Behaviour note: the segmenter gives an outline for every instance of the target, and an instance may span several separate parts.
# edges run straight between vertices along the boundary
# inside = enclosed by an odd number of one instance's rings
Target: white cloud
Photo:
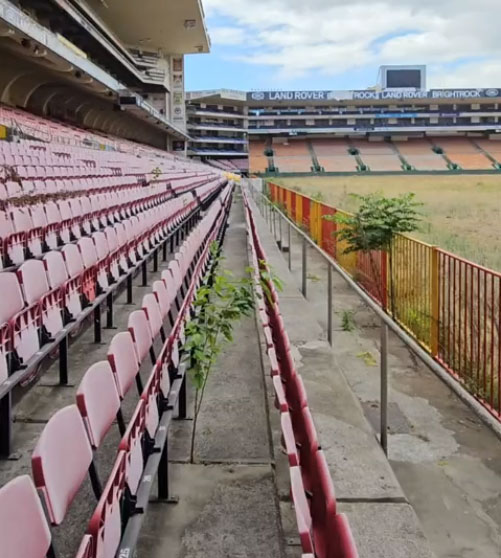
[[[211,40],[213,44],[224,45],[234,45],[241,44],[245,41],[246,35],[245,30],[238,27],[213,27],[210,31]]]
[[[214,44],[231,45],[251,45],[240,58],[247,63],[275,67],[280,76],[286,79],[314,72],[329,75],[334,75],[364,67],[390,63],[424,63],[430,65],[430,84],[442,86],[461,86],[465,85],[494,86],[501,84],[501,44],[497,19],[499,0],[406,0],[244,0],[203,0],[207,14],[212,18],[224,17],[225,25],[229,20],[232,25],[211,29]],[[476,64],[470,64],[472,59],[482,60]]]

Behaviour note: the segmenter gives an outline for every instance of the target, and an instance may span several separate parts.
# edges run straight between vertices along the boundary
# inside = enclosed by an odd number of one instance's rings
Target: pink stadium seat
[[[0,297],[0,324],[9,321],[11,319],[24,308],[24,304],[22,292],[16,274],[13,272],[2,272],[0,275],[0,292],[3,294]]]
[[[275,394],[275,405],[278,410],[282,413],[288,412],[289,408],[286,398],[282,381],[281,377],[277,375],[272,378]]]
[[[71,405],[60,410],[53,415],[45,427],[38,441],[32,456],[32,467],[35,484],[40,491],[44,498],[50,521],[54,524],[58,525],[62,522],[92,463],[93,456],[91,447],[82,418],[76,405]]]
[[[98,260],[102,260],[108,256],[110,252],[110,248],[109,247],[105,232],[99,231],[92,234],[92,237],[97,255]]]
[[[108,361],[102,361],[92,365],[87,371],[84,376],[77,391],[76,400],[78,408],[84,420],[91,443],[94,448],[98,448],[116,417],[120,409],[120,399],[117,388],[112,369]]]
[[[49,290],[49,287],[43,262],[40,260],[28,260],[19,267],[17,275],[23,291],[26,302],[29,305],[39,301]]]
[[[41,308],[39,304],[32,305],[31,307],[24,309],[24,303],[20,286],[16,274],[11,272],[0,273],[0,292],[5,293],[0,299],[0,324],[12,320],[13,334],[13,347],[17,355],[24,365],[39,350],[40,346],[40,341],[39,336],[41,325]]]
[[[51,534],[40,501],[30,476],[24,475],[15,478],[0,489],[0,544],[2,558],[47,558],[51,546]]]
[[[95,543],[94,556],[97,558],[115,558],[121,538],[121,500],[125,487],[125,473],[126,467],[125,456],[125,452],[120,451],[97,506],[89,523],[88,531]]]
[[[5,352],[4,348],[0,348],[0,384],[6,380],[8,379],[8,375],[9,375],[8,371],[7,356]]]
[[[125,475],[126,479],[126,483],[130,491],[131,495],[135,496],[141,479],[144,468],[143,446],[142,441],[145,429],[145,405],[143,400],[140,400],[131,419],[130,420],[126,431],[120,443],[119,450],[125,452],[126,456]]]
[[[306,392],[302,378],[300,374],[294,373],[290,379],[286,380],[285,384],[285,389],[286,393],[287,401],[289,405],[292,409],[297,410],[302,409],[308,405]]]
[[[291,467],[299,465],[299,460],[293,428],[291,418],[288,412],[283,412],[281,415],[281,420],[282,440],[285,451],[288,457],[289,463]]]
[[[93,540],[91,535],[84,535],[81,542],[80,546],[75,557],[76,558],[93,558]]]
[[[44,255],[43,260],[47,275],[49,285],[51,289],[61,287],[68,281],[69,277],[68,273],[62,253],[58,251],[50,251]]]
[[[80,252],[81,258],[85,269],[88,269],[95,265],[98,261],[98,257],[95,245],[93,239],[89,237],[82,237],[77,243],[78,248]]]
[[[5,252],[6,254],[13,264],[19,264],[23,262],[25,258],[26,234],[23,232],[15,232],[14,225],[12,221],[6,212],[0,210],[0,236],[4,243],[5,247]]]
[[[44,264],[41,260],[27,260],[18,270],[17,274],[24,293],[25,300],[28,305],[32,305],[40,302],[42,315],[42,322],[49,335],[53,337],[59,333],[64,327],[62,314],[63,308],[62,292],[58,290],[50,292]]]
[[[311,495],[311,514],[312,518],[315,544],[316,551],[318,555],[327,557],[330,537],[330,518],[336,515],[336,501],[333,483],[323,451],[319,450],[314,453]]]
[[[81,291],[81,283],[79,277],[70,280],[65,261],[62,253],[58,251],[51,251],[44,255],[43,261],[45,266],[50,289],[64,288],[64,305],[69,315],[70,319],[75,319],[82,312]],[[77,250],[77,247],[73,245]]]
[[[81,274],[84,270],[84,266],[80,252],[76,244],[68,244],[63,247],[61,251],[63,255],[68,273],[69,277],[72,278],[77,276]]]
[[[301,546],[304,553],[314,553],[312,534],[312,521],[304,487],[302,482],[301,471],[299,467],[290,467],[290,474],[292,499],[295,510],[297,525],[300,537]]]
[[[329,515],[327,528],[328,538],[326,552],[325,554],[326,558],[359,558],[359,554],[349,525],[348,519],[345,514]]]
[[[138,374],[139,370],[139,362],[132,335],[128,331],[119,333],[114,336],[110,344],[107,356],[114,374],[120,398],[124,398]],[[140,311],[139,312],[144,315],[144,312]]]
[[[133,339],[138,361],[142,362],[152,347],[153,337],[146,313],[142,310],[132,312],[129,316],[128,325],[128,329]]]
[[[150,293],[143,297],[142,306],[143,311],[146,313],[152,336],[152,341],[156,338],[159,333],[162,332],[162,340],[165,341],[165,336],[163,333],[163,321],[161,312],[159,306],[158,302],[154,294]]]
[[[152,286],[153,292],[157,300],[160,310],[163,321],[171,309],[173,299],[166,284],[162,281],[155,281]]]

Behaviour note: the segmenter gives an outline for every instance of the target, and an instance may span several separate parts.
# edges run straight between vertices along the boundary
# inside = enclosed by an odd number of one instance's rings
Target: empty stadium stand
[[[444,150],[444,153],[455,163],[465,170],[491,170],[493,166],[492,161],[468,138],[461,138],[445,137],[435,139],[435,144]]]
[[[273,143],[273,158],[275,166],[279,172],[311,172],[313,165],[312,159],[306,140],[295,140],[284,143],[285,142],[275,140]]]
[[[402,170],[402,164],[392,145],[392,144],[382,141],[372,141],[360,139],[352,140],[352,145],[357,149],[364,164],[372,171],[389,172]]]
[[[249,142],[249,166],[250,172],[254,172],[259,173],[265,172],[268,168],[268,159],[264,153],[266,146],[265,142],[255,141]]]
[[[197,289],[210,277],[212,241],[222,239],[231,197],[231,187],[222,177],[199,184],[196,173],[176,191],[167,177],[161,172],[139,186],[144,191],[145,217],[139,221],[131,202],[126,209],[116,205],[98,212],[95,230],[91,219],[88,233],[81,227],[79,240],[73,237],[40,255],[42,259],[27,258],[20,267],[0,273],[0,287],[10,295],[2,298],[0,322],[5,322],[0,365],[0,389],[2,405],[0,428],[3,437],[10,428],[10,394],[15,385],[26,377],[30,359],[43,338],[48,344],[85,311],[88,303],[97,300],[99,288],[110,296],[124,277],[131,277],[153,255],[155,270],[159,248],[165,261],[169,245],[172,259],[161,277],[143,297],[140,309],[129,315],[128,331],[117,333],[110,342],[108,359],[90,365],[75,393],[75,403],[57,410],[44,428],[32,453],[32,480],[25,475],[14,478],[0,489],[0,542],[4,558],[59,555],[48,525],[66,529],[65,522],[88,474],[95,500],[95,511],[88,519],[88,529],[81,541],[73,539],[63,555],[75,555],[79,558],[108,558],[133,554],[152,490],[151,478],[158,475],[158,498],[169,499],[167,447],[169,425],[175,415],[184,418],[186,411],[186,381],[180,355],[184,341],[184,325],[192,310],[191,305]],[[114,422],[122,439],[115,451],[104,454],[101,448]],[[127,421],[121,406],[135,383],[137,390],[134,410]],[[141,364],[150,356],[153,367],[143,382],[139,373]],[[149,195],[152,181],[165,197],[158,202]],[[152,345],[157,338],[162,349],[156,355]],[[17,520],[23,513],[22,528],[16,528]],[[41,506],[35,488],[40,492],[45,508]],[[108,475],[101,475],[106,458]],[[111,232],[120,225],[124,225],[124,231]],[[81,221],[70,222],[70,231]],[[117,186],[101,189],[113,191]]]
[[[406,141],[393,141],[398,150],[409,164],[416,170],[421,171],[431,171],[435,170],[440,171],[447,170],[447,164],[445,159],[440,155],[432,151],[432,144],[426,139],[409,139]]]
[[[357,168],[357,161],[348,151],[350,146],[346,140],[341,138],[337,139],[312,139],[313,148],[320,166],[324,168],[326,172],[356,172]]]
[[[484,152],[492,157],[497,163],[501,163],[501,141],[495,139],[475,138],[471,140],[477,146]]]

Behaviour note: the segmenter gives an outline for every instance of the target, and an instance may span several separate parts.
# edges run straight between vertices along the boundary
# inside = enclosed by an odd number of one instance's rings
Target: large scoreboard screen
[[[386,88],[413,88],[420,89],[422,84],[422,74],[420,70],[416,69],[394,69],[392,70],[388,69],[386,73]]]

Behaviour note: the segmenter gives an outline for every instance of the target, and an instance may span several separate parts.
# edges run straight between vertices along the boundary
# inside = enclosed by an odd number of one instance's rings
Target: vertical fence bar
[[[278,216],[280,218],[278,219],[279,225],[279,234],[278,245],[281,251],[283,246],[282,226],[282,215],[280,212]]]
[[[332,287],[333,289],[332,280],[332,266],[328,261],[328,266],[327,297],[327,311],[328,315],[327,318],[327,328],[328,342],[332,347],[333,341],[333,326],[332,322],[333,308],[333,296]]]
[[[439,340],[439,325],[440,303],[440,286],[439,263],[439,256],[437,248],[433,246],[432,250],[431,271],[431,338],[430,346],[431,352],[434,357],[438,356]]]
[[[291,241],[292,237],[291,232],[291,225],[289,221],[288,226],[288,265],[290,272],[292,269],[292,246]]]
[[[380,442],[386,456],[388,453],[388,352],[388,327],[385,322],[382,321],[381,326],[381,353],[380,357],[381,377],[381,385],[380,430]]]
[[[307,297],[307,242],[305,237],[303,237],[302,246],[302,293],[305,298]]]

